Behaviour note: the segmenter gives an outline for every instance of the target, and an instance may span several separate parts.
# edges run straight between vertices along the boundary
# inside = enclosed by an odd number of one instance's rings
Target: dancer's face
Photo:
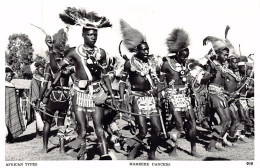
[[[221,50],[218,54],[218,58],[220,62],[224,63],[229,54],[229,51],[225,49]]]
[[[187,59],[188,59],[189,53],[189,49],[187,48],[184,49],[179,51],[178,55],[177,56],[177,61],[180,63],[185,64]]]
[[[93,48],[94,47],[97,40],[97,36],[98,36],[97,30],[93,29],[85,29],[82,34],[82,35],[84,39],[84,44],[88,46],[89,47]]]
[[[239,65],[238,68],[239,68],[239,72],[242,74],[244,74],[246,71],[246,65]]]
[[[236,58],[234,58],[230,60],[230,65],[231,69],[233,69],[235,71],[239,70],[238,69],[238,59]]]
[[[144,60],[147,60],[149,55],[149,47],[147,43],[145,41],[143,44],[142,42],[139,46],[138,44],[137,51],[137,55],[140,59]]]

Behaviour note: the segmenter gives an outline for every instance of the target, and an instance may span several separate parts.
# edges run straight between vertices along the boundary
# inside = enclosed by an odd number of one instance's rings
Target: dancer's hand
[[[45,43],[46,43],[49,49],[52,49],[53,45],[53,43],[52,39],[50,35],[47,35],[45,39]]]

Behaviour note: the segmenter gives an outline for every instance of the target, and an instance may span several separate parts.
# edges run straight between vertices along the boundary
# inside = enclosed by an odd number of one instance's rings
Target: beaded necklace
[[[134,56],[133,56],[130,61],[131,66],[131,70],[134,71],[136,71],[140,73],[142,75],[140,76],[144,76],[148,74],[149,74],[149,73],[151,69],[151,67],[149,61],[147,62],[145,62],[139,59]]]
[[[236,79],[236,81],[241,81],[241,77],[238,73],[234,73],[232,70],[228,69],[226,69],[226,73],[227,73]]]
[[[186,67],[185,67],[178,63],[175,59],[171,59],[168,57],[166,57],[167,60],[169,64],[171,69],[175,71],[180,73],[180,76],[185,83],[186,81],[187,80],[185,76],[184,77],[185,73]]]

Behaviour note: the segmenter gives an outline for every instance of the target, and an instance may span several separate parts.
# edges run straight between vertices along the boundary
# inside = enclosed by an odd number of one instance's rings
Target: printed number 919
[[[253,165],[253,162],[246,162],[246,165]]]

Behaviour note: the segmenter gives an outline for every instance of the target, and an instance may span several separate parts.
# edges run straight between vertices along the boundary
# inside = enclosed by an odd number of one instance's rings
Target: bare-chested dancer
[[[208,151],[213,151],[215,148],[219,150],[223,150],[222,146],[223,140],[223,138],[227,131],[230,126],[231,121],[229,107],[227,102],[226,95],[230,95],[229,94],[224,88],[225,81],[225,77],[226,73],[225,72],[226,68],[227,68],[225,64],[226,62],[226,58],[228,57],[229,53],[229,48],[227,48],[225,43],[221,41],[217,41],[213,44],[213,48],[212,51],[214,54],[214,56],[210,57],[207,66],[207,71],[209,72],[207,76],[204,76],[205,79],[208,79],[209,83],[208,89],[209,91],[209,103],[210,109],[216,111],[220,119],[220,124],[218,125],[214,125],[213,128],[213,137],[207,148]],[[203,40],[203,44],[205,45],[207,41],[211,40],[209,39],[211,38],[207,37]]]
[[[167,39],[167,43],[169,54],[165,58],[163,63],[161,67],[161,72],[160,79],[161,81],[166,80],[168,87],[166,91],[169,104],[169,109],[174,118],[175,124],[176,129],[171,130],[169,133],[175,142],[173,149],[170,154],[174,156],[176,154],[177,146],[177,142],[181,134],[184,130],[184,123],[183,116],[187,120],[188,124],[188,131],[187,136],[191,143],[191,154],[194,156],[199,156],[196,150],[196,123],[194,114],[193,110],[191,106],[190,93],[188,86],[187,79],[185,74],[186,68],[186,61],[189,55],[189,51],[188,47],[189,43],[189,37],[187,33],[182,29],[174,29],[170,34],[169,38]]]
[[[86,12],[86,10],[82,10],[74,8],[67,8],[64,13],[60,14],[60,18],[67,24],[76,25],[74,24],[83,26],[82,32],[82,36],[84,40],[84,44],[78,46],[70,50],[66,55],[64,61],[59,65],[63,67],[70,64],[73,62],[75,66],[75,81],[73,87],[74,91],[74,95],[72,101],[75,113],[75,116],[79,126],[79,138],[81,142],[81,148],[79,152],[78,157],[79,159],[86,151],[86,129],[85,112],[91,109],[92,113],[92,117],[96,135],[97,135],[101,155],[100,159],[111,159],[108,154],[108,143],[104,131],[103,127],[104,123],[104,108],[103,106],[109,93],[112,99],[112,106],[116,109],[115,99],[112,90],[111,85],[108,74],[107,75],[108,70],[107,57],[105,50],[94,45],[97,41],[98,31],[99,28],[110,27],[112,26],[107,18],[98,16],[95,12]],[[94,107],[94,111],[92,110]]]
[[[43,152],[47,153],[48,149],[48,142],[50,129],[54,114],[57,110],[59,112],[57,122],[59,128],[58,132],[64,133],[65,128],[64,127],[64,123],[66,114],[69,107],[69,93],[70,89],[69,86],[69,82],[70,76],[74,73],[74,69],[70,67],[67,67],[58,72],[58,70],[56,61],[59,59],[63,59],[65,50],[65,45],[67,41],[67,36],[63,29],[60,29],[53,37],[53,41],[50,42],[50,36],[46,36],[46,43],[48,46],[49,50],[48,52],[51,62],[46,65],[44,74],[44,78],[43,87],[41,87],[40,92],[39,100],[38,102],[42,101],[45,105],[46,108],[45,113],[43,113],[44,126],[43,131]],[[64,135],[59,135],[60,145],[60,153],[65,153],[64,145],[65,143]],[[49,80],[51,82],[51,86],[52,87],[48,88],[48,84]]]
[[[155,100],[153,94],[154,84],[153,77],[152,73],[154,72],[150,63],[148,53],[149,55],[149,47],[147,42],[145,42],[144,36],[137,30],[128,25],[125,21],[121,20],[120,22],[121,26],[121,30],[123,35],[123,41],[128,50],[134,54],[131,58],[125,62],[124,67],[124,71],[119,85],[120,93],[120,98],[123,100],[127,77],[128,78],[131,86],[131,94],[133,95],[131,104],[133,113],[137,114],[135,117],[136,124],[138,125],[139,133],[134,137],[135,142],[132,144],[132,148],[128,156],[127,160],[133,160],[140,149],[142,145],[143,140],[147,134],[148,129],[147,122],[147,116],[150,120],[152,129],[151,138],[151,143],[150,150],[148,154],[148,159],[153,160],[157,160],[155,154],[157,147],[159,143],[159,137],[161,130],[161,124],[157,109]]]

